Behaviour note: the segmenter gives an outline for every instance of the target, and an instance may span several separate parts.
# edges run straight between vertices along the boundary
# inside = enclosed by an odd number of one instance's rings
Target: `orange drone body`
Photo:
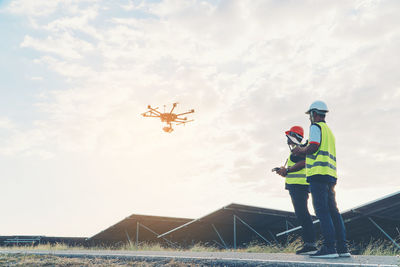
[[[173,103],[173,106],[170,112],[166,112],[162,113],[158,111],[158,107],[154,108],[152,108],[149,104],[148,107],[148,111],[144,113],[142,113],[142,116],[147,117],[155,117],[160,118],[161,121],[166,123],[168,125],[164,127],[163,128],[164,131],[170,133],[174,130],[173,129],[172,126],[174,122],[176,125],[185,124],[185,123],[193,121],[194,120],[187,120],[187,117],[182,117],[180,116],[196,112],[194,110],[194,109],[190,110],[190,111],[178,114],[173,113],[174,110],[178,103]]]

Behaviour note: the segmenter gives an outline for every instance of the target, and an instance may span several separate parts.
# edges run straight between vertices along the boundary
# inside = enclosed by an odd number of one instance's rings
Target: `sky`
[[[293,211],[289,195],[284,188],[284,179],[271,172],[272,168],[283,164],[290,153],[283,132],[295,125],[303,126],[307,139],[310,122],[305,112],[314,100],[324,100],[330,109],[326,119],[336,138],[338,181],[336,188],[339,209],[343,211],[398,191],[400,184],[397,173],[400,160],[399,118],[400,114],[400,2],[395,0],[354,0],[322,1],[300,0],[184,0],[0,0],[0,155],[2,218],[0,222],[0,235],[37,235],[90,237],[132,214],[198,218],[231,203]],[[158,119],[141,117],[148,105],[168,110],[175,101],[179,112],[196,109],[189,117],[195,121],[176,127],[172,133],[162,132],[163,123]]]

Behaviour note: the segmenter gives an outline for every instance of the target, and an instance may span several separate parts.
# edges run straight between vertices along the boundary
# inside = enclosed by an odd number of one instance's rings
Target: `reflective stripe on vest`
[[[318,149],[315,153],[311,155],[307,155],[306,160],[306,173],[307,177],[315,175],[328,175],[337,178],[336,165],[335,137],[325,122],[319,122],[315,123],[320,127],[321,131],[321,142]]]
[[[295,172],[291,172],[286,175],[286,184],[293,184],[308,185],[310,184],[306,182],[306,172],[305,168]],[[296,164],[292,161],[291,160],[289,155],[288,162],[288,169]]]

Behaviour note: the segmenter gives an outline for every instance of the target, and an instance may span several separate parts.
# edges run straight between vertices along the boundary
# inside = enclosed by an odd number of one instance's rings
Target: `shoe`
[[[341,257],[351,257],[351,255],[349,251],[348,250],[347,246],[342,246],[337,248],[337,252],[340,258]]]
[[[322,246],[319,251],[314,254],[311,254],[310,257],[317,258],[338,258],[339,256],[335,248],[329,248],[325,246]]]
[[[297,256],[298,255],[308,255],[316,253],[318,250],[315,246],[305,245],[300,249],[296,251]]]

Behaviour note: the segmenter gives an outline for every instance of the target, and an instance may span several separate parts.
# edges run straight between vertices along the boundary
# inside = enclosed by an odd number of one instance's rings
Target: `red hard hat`
[[[285,134],[288,135],[289,135],[290,132],[293,132],[299,135],[303,138],[304,136],[304,131],[302,127],[300,126],[294,126],[289,129],[291,130],[286,131]]]

